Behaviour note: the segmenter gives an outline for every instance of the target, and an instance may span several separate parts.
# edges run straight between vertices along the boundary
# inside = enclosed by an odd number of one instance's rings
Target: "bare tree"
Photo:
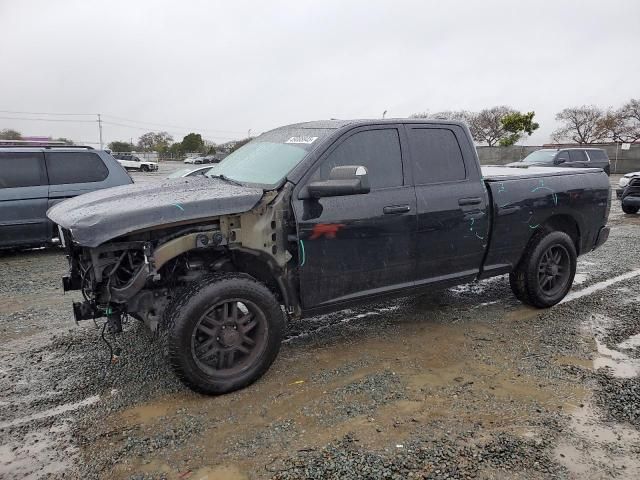
[[[428,111],[416,113],[411,115],[410,118],[422,119],[423,118],[443,120],[449,120],[462,121],[470,124],[470,121],[475,114],[471,112],[465,110],[453,111],[448,110],[444,111],[433,113],[428,112]]]
[[[473,115],[473,118],[469,125],[474,140],[479,143],[485,143],[489,146],[494,146],[499,144],[501,140],[511,135],[504,127],[502,119],[506,116],[517,112],[508,106],[497,106],[489,109],[484,109]]]
[[[615,110],[609,109],[604,114],[597,124],[597,133],[595,136],[604,140],[615,142],[622,142],[622,143],[636,141],[638,132],[634,132],[634,129],[631,123],[625,116],[622,110]]]
[[[465,110],[451,111],[443,111],[435,113],[424,112],[415,114],[410,117],[415,118],[427,118],[445,120],[452,120],[461,121],[467,124],[475,142],[491,146],[495,146],[508,139],[513,140],[507,144],[513,144],[517,139],[512,138],[514,134],[506,128],[503,120],[510,115],[520,113],[508,106],[497,106],[489,109],[484,109],[479,112],[470,112]],[[531,111],[530,124],[534,115]],[[539,128],[536,123],[533,129]]]
[[[640,99],[632,99],[624,105],[619,111],[619,115],[623,117],[626,128],[625,131],[626,138],[626,142],[631,142],[640,140]]]
[[[559,143],[567,139],[579,144],[589,144],[599,142],[605,140],[607,136],[606,131],[601,127],[606,114],[601,108],[593,105],[567,108],[556,114],[556,120],[562,124],[552,135],[553,140]]]
[[[446,110],[448,111],[443,111],[433,114],[431,118],[443,120],[451,120],[460,121],[470,125],[473,121],[475,113],[464,110],[452,111]]]

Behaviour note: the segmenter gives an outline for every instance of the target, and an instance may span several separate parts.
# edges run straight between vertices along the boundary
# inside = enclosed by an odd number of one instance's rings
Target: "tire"
[[[141,171],[144,172],[149,172],[149,167],[146,165],[142,165],[141,167]]]
[[[548,308],[560,302],[570,290],[575,275],[577,258],[575,246],[570,236],[561,231],[543,232],[537,234],[528,245],[523,258],[514,272],[510,274],[510,284],[515,296],[523,303],[538,308]]]
[[[640,209],[640,207],[636,206],[631,206],[622,204],[622,209],[625,214],[637,214]]]
[[[525,304],[529,304],[528,298],[525,290],[522,286],[522,278],[518,275],[518,271],[515,271],[509,274],[509,281],[511,289],[517,299],[521,302]]]
[[[285,318],[277,300],[265,285],[246,274],[219,274],[209,276],[183,290],[171,303],[167,310],[168,342],[170,363],[179,379],[188,387],[200,393],[211,395],[228,393],[246,387],[261,377],[269,368],[278,354],[285,328]]]

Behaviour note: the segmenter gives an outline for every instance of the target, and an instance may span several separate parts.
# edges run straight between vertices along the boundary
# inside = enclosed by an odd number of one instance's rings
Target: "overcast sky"
[[[103,113],[105,142],[135,138],[148,130],[167,130],[179,139],[191,129],[216,142],[258,133],[283,124],[316,119],[378,117],[387,109],[387,117],[404,117],[416,112],[481,108],[504,104],[525,111],[534,110],[542,128],[527,143],[545,143],[555,126],[554,114],[566,106],[590,104],[618,106],[630,98],[640,98],[640,4],[639,0],[459,1],[331,1],[265,1],[57,0],[0,0],[0,128],[14,128],[26,135],[65,136],[79,142],[97,142],[98,132],[95,116],[59,116],[12,114],[5,111],[56,113]],[[31,121],[5,117],[45,118],[68,121]]]

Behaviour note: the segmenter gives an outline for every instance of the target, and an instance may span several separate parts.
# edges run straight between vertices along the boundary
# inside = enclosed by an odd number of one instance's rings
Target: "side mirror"
[[[307,190],[310,197],[315,198],[352,195],[370,193],[370,187],[367,169],[363,166],[337,166],[330,171],[329,180],[313,182],[307,186]]]
[[[565,163],[566,161],[566,159],[562,158],[558,158],[554,159],[554,165],[559,165]]]

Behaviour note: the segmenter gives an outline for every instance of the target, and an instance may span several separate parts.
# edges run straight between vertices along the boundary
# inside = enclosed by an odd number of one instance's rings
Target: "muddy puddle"
[[[580,408],[575,408],[570,411],[570,422],[567,428],[567,436],[560,441],[554,451],[554,457],[560,464],[564,465],[574,478],[596,479],[617,477],[631,479],[640,478],[640,459],[638,455],[637,446],[640,441],[640,432],[627,426],[613,422],[605,423],[600,419],[600,414],[590,402]]]

